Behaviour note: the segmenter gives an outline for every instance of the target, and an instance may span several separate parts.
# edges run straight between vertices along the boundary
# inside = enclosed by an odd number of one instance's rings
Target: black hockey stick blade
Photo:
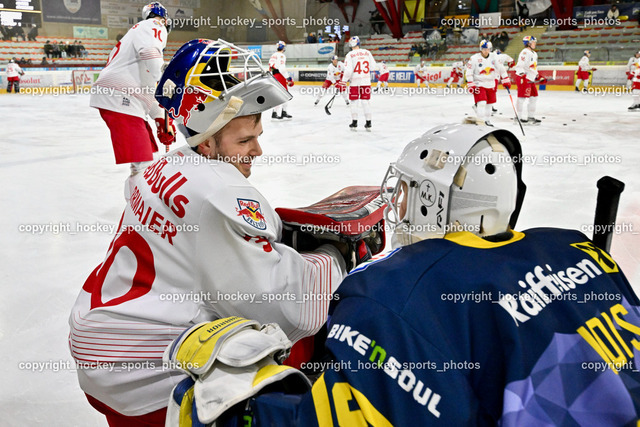
[[[330,111],[329,110],[331,107],[336,96],[336,94],[335,93],[325,106],[325,111],[327,115],[331,115]]]
[[[614,178],[608,176],[604,176],[597,181],[597,185],[598,191],[594,222],[594,229],[592,241],[599,248],[609,252],[615,224],[620,196],[625,187],[624,183]]]

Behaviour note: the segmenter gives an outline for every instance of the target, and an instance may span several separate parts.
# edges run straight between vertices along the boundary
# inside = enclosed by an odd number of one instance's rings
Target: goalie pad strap
[[[259,329],[259,323],[239,317],[229,317],[210,322],[200,323],[188,329],[177,338],[172,345],[167,348],[163,357],[166,362],[173,362],[179,368],[188,373],[200,375],[208,371],[218,355],[225,341],[240,332],[248,328]]]

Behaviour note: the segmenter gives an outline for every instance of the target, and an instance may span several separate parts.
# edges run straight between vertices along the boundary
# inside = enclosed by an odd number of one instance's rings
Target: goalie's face
[[[198,152],[203,155],[211,159],[223,161],[231,164],[235,167],[247,178],[251,175],[251,168],[254,159],[262,154],[262,150],[257,138],[262,134],[263,130],[259,115],[256,122],[256,115],[235,118],[228,123],[221,131],[198,146]]]

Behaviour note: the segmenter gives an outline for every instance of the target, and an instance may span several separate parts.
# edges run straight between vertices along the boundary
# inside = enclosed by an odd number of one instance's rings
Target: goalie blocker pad
[[[283,223],[283,242],[299,251],[306,251],[313,250],[321,244],[320,240],[330,240],[346,242],[358,257],[363,250],[358,245],[358,241],[364,241],[372,255],[382,252],[385,246],[385,226],[383,213],[386,205],[381,199],[379,186],[350,186],[307,207],[295,208],[275,208]]]

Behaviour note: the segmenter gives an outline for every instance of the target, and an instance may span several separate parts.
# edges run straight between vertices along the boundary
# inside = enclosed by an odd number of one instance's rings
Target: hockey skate
[[[522,121],[523,125],[525,123],[529,125],[539,125],[541,122],[542,121],[533,117],[530,117],[526,120],[524,120]]]
[[[283,110],[281,116],[278,118],[283,119],[289,120],[292,119],[292,116],[287,113],[287,112]]]
[[[640,112],[640,104],[634,104],[628,108],[628,111],[636,112]]]
[[[357,120],[352,120],[352,122],[349,126],[349,127],[352,131],[356,131],[357,125]]]
[[[369,131],[370,133],[372,125],[371,124],[371,120],[367,120],[364,127],[366,131]]]
[[[314,106],[317,106],[320,100],[318,99],[316,99],[314,103]]]
[[[271,119],[274,120],[280,120],[281,118],[274,110],[272,113]]]

